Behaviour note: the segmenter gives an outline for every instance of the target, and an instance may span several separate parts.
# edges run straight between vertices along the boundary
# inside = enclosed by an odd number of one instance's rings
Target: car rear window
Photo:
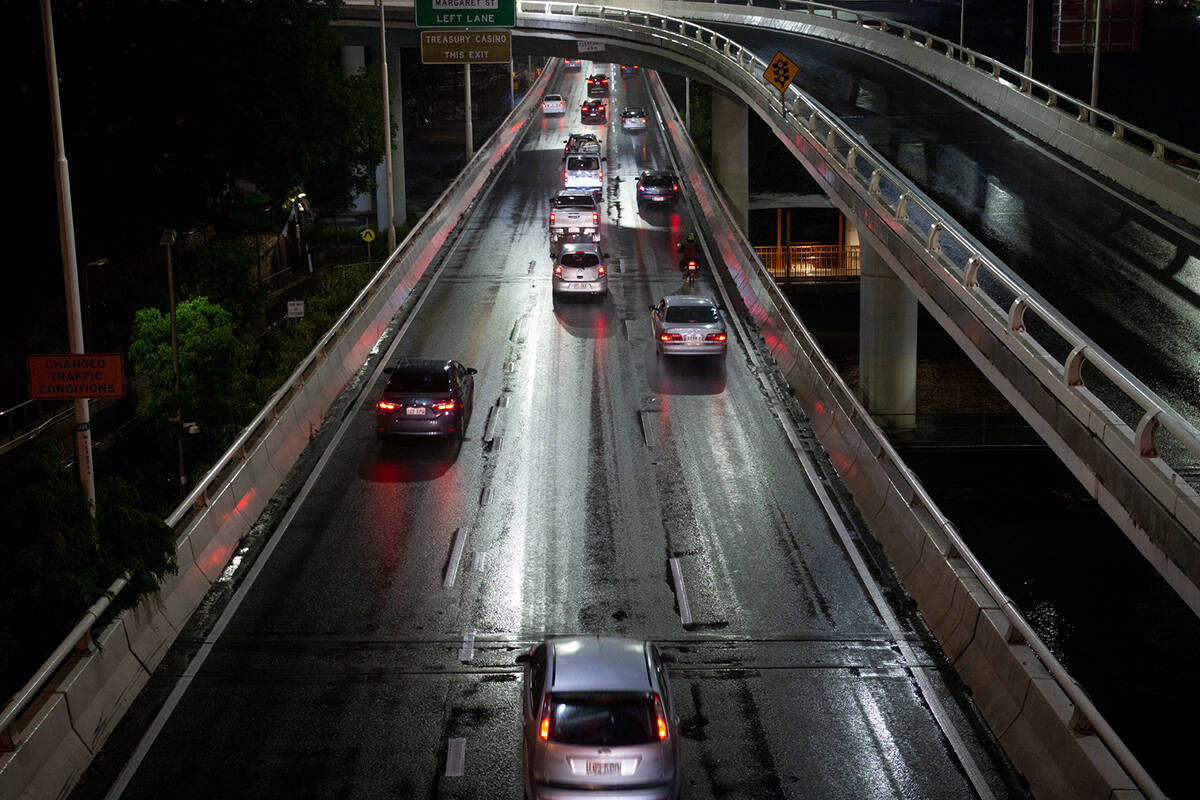
[[[567,170],[599,170],[599,159],[593,156],[589,157],[583,156],[572,156],[568,158]]]
[[[390,392],[412,394],[425,394],[444,393],[450,390],[450,376],[444,372],[436,372],[394,371],[391,376],[386,387],[386,391]]]
[[[557,196],[554,202],[556,208],[563,209],[586,210],[594,210],[596,206],[594,199],[590,196]]]
[[[559,693],[551,693],[552,711],[551,737],[555,742],[577,745],[610,746],[626,746],[658,742],[653,698],[648,693],[619,693],[605,694]]]
[[[720,318],[716,309],[711,306],[673,306],[667,308],[664,321],[676,323],[711,323],[718,322]]]
[[[628,117],[637,117],[646,116],[646,112],[642,109],[638,108],[634,108],[632,109],[628,109],[623,112],[623,116]]]
[[[663,175],[649,175],[642,178],[643,185],[660,187],[661,186],[669,186],[675,183],[674,177]]]
[[[563,266],[569,268],[585,268],[594,267],[599,264],[599,259],[596,254],[588,252],[567,252],[562,255],[560,260]]]

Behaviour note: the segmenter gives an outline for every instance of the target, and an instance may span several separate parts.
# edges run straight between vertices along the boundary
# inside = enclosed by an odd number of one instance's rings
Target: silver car
[[[681,786],[678,721],[664,664],[675,660],[649,642],[609,637],[551,638],[516,659],[524,665],[523,704],[523,767],[525,800],[560,800],[588,798],[620,798],[624,800],[675,800]]]
[[[646,110],[640,107],[627,107],[621,113],[621,120],[623,129],[628,130],[645,130],[647,126],[648,118]]]
[[[552,286],[555,293],[590,294],[603,296],[607,294],[607,271],[604,260],[608,254],[600,252],[598,245],[586,243],[564,244],[554,262]]]
[[[694,295],[670,295],[665,297],[656,305],[650,306],[652,331],[658,353],[662,355],[711,355],[722,356],[726,353],[727,341],[726,325],[722,317],[720,307],[713,298]]]

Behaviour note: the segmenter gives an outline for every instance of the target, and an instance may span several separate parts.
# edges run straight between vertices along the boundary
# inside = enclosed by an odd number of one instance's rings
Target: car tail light
[[[665,741],[668,737],[668,728],[664,708],[658,693],[656,692],[654,696],[656,716],[657,731],[660,741]]]
[[[378,410],[383,411],[393,411],[399,408],[399,404],[390,401],[380,400],[377,405]]]
[[[678,189],[678,185],[676,184],[672,184],[672,191],[677,191]]]
[[[555,265],[554,270],[554,274],[557,275],[561,275],[563,270],[561,265]]]
[[[549,214],[549,221],[551,225],[553,225],[555,221],[556,216],[553,212]]]
[[[725,342],[727,338],[726,333],[714,333],[706,335],[706,339],[708,341]]]
[[[603,179],[603,170],[599,170],[599,178]]]
[[[592,220],[594,225],[598,225],[598,222],[599,216],[597,212],[595,212],[594,211]]]
[[[563,175],[563,176],[565,180],[568,176],[568,171],[564,170]]]
[[[445,411],[452,410],[456,407],[456,403],[453,399],[448,401],[438,402],[433,405],[433,408],[438,411]]]
[[[599,266],[598,267],[598,275],[602,276],[606,274],[606,270],[605,266],[601,265]]]
[[[540,715],[539,734],[540,738],[544,741],[548,741],[550,730],[550,722],[551,700],[550,694],[548,692],[544,697]]]
[[[660,336],[660,340],[665,342],[668,341],[682,341],[682,335],[678,333],[662,333]]]

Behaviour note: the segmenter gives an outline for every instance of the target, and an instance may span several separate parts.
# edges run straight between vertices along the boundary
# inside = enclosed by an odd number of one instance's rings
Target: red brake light
[[[722,342],[726,341],[727,337],[725,333],[714,333],[712,334],[708,334],[706,338],[709,341],[713,341]]]
[[[659,695],[656,691],[654,695],[656,716],[657,730],[660,741],[665,741],[668,737],[668,729],[663,706]]]
[[[602,178],[603,176],[603,170],[599,170],[599,177]]]
[[[672,187],[672,191],[676,191],[678,190],[678,186],[677,184],[673,184]]]
[[[549,221],[552,226],[555,220],[555,214],[556,213],[552,212],[549,215]]]
[[[399,406],[399,404],[390,401],[380,400],[377,405],[378,410],[383,411],[395,411]]]
[[[550,695],[548,692],[544,698],[541,710],[541,716],[539,728],[539,736],[544,741],[548,741],[550,728],[550,713],[551,707],[550,702]]]
[[[598,213],[594,212],[593,215],[593,222],[594,224],[598,224],[598,220],[599,216]]]
[[[438,411],[446,411],[455,409],[456,404],[454,400],[448,400],[450,401],[445,401],[434,404],[433,408]]]
[[[557,275],[561,275],[562,273],[562,266],[560,265],[555,265],[554,270],[554,274]]]
[[[602,276],[606,274],[606,270],[605,266],[601,265],[598,268],[598,274]]]
[[[566,179],[568,175],[568,171],[564,170],[563,175],[564,179]]]
[[[682,341],[682,335],[677,333],[663,333],[659,336],[661,341]]]

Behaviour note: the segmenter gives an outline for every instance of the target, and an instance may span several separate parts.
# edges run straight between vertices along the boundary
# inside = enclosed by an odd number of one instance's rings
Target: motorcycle
[[[686,278],[689,282],[693,282],[696,280],[699,270],[698,265],[695,259],[687,259],[681,266]]]

